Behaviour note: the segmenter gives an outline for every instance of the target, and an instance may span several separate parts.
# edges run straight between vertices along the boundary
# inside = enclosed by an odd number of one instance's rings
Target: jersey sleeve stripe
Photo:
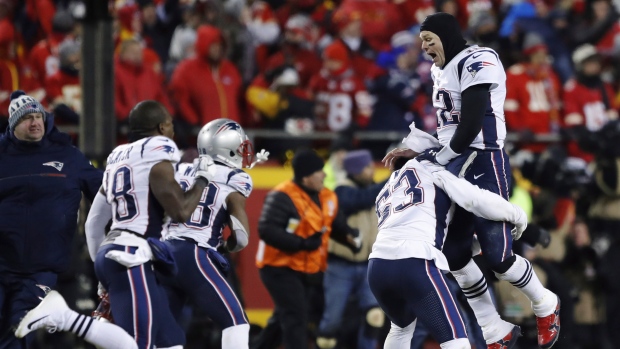
[[[141,151],[140,155],[141,153],[141,158],[143,158],[143,154],[145,149],[146,144],[151,141],[154,137],[149,137],[142,145]]]

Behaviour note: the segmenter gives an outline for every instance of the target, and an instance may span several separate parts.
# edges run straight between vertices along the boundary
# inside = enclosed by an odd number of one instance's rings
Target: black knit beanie
[[[316,153],[316,152],[310,149],[305,149],[297,152],[294,156],[292,160],[292,165],[294,173],[294,177],[296,180],[300,180],[304,177],[308,176],[319,170],[323,169],[324,165],[323,161]]]
[[[448,13],[439,12],[434,14],[427,16],[420,26],[420,31],[429,31],[437,35],[440,39],[444,49],[445,61],[444,67],[460,52],[467,47],[466,42],[462,35],[459,24],[456,18]]]

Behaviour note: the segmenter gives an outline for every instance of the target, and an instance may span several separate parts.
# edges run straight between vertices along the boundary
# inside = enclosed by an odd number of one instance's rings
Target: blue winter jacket
[[[46,134],[40,142],[24,142],[19,140],[7,129],[6,133],[0,136],[0,272],[9,272],[26,274],[43,271],[62,272],[68,268],[70,260],[72,240],[76,230],[79,205],[83,193],[88,199],[92,200],[100,187],[102,179],[102,172],[92,166],[87,158],[76,148],[72,146],[69,136],[58,131],[53,125],[53,116],[48,114],[46,118]]]

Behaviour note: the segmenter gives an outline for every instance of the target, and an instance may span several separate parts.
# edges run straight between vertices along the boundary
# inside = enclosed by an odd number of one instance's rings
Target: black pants
[[[267,325],[253,345],[252,349],[276,349],[283,341],[285,349],[308,349],[308,329],[309,317],[313,317],[311,309],[323,309],[320,299],[322,292],[322,273],[314,274],[306,274],[286,268],[264,266],[259,272],[262,280],[273,300],[275,305],[274,312]]]

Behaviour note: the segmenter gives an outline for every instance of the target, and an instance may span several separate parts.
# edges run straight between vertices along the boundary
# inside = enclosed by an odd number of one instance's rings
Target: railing
[[[286,132],[282,130],[262,129],[246,129],[245,131],[250,139],[297,139],[320,140],[330,140],[338,138],[340,135],[339,133],[324,131],[316,131],[309,133],[297,135]],[[353,137],[358,140],[371,141],[388,141],[395,142],[400,141],[409,134],[406,132],[383,131],[358,131],[353,133]],[[558,134],[538,134],[533,137],[532,141],[549,143],[558,142],[562,139]],[[79,126],[65,126],[58,127],[62,132],[73,133],[79,133]],[[520,136],[516,133],[507,133],[506,142],[517,142]],[[198,135],[200,128],[197,127],[192,130],[193,135]]]

